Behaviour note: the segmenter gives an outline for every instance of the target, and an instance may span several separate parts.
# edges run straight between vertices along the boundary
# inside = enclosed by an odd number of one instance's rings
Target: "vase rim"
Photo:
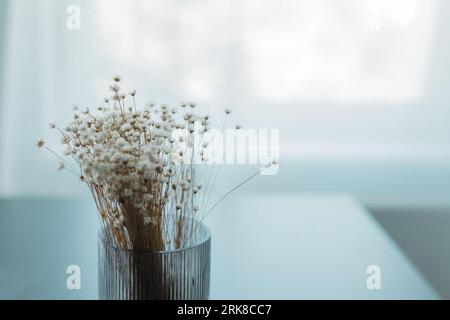
[[[126,252],[132,253],[136,253],[144,255],[170,254],[173,253],[190,250],[198,247],[203,245],[211,240],[211,234],[210,230],[208,226],[202,222],[199,226],[200,229],[203,230],[204,234],[199,242],[194,245],[182,248],[173,249],[169,250],[155,251],[146,251],[127,249],[121,248],[111,243],[104,238],[103,228],[100,228],[98,232],[98,238],[106,245],[114,249]]]

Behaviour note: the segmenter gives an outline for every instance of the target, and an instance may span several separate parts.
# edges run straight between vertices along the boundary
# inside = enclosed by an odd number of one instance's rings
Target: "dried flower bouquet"
[[[81,112],[76,109],[72,120],[66,128],[62,129],[52,122],[49,127],[58,131],[61,136],[61,142],[65,145],[64,158],[45,145],[44,139],[38,140],[37,147],[46,149],[61,160],[59,169],[66,170],[82,180],[89,188],[95,201],[105,235],[110,243],[122,249],[141,251],[163,251],[181,248],[194,241],[197,227],[208,213],[226,196],[237,188],[230,191],[210,208],[203,208],[207,202],[204,189],[212,189],[216,174],[211,166],[199,166],[208,162],[206,157],[208,146],[207,132],[210,128],[209,116],[198,116],[193,112],[196,106],[194,103],[181,103],[182,114],[166,105],[157,106],[149,103],[143,110],[137,109],[134,90],[125,95],[120,88],[121,78],[116,76],[110,88],[111,94],[96,112],[91,112],[88,108]],[[268,165],[249,178],[245,182],[257,175]],[[231,112],[227,109],[225,113],[226,118]],[[206,188],[199,182],[205,180]],[[77,165],[72,165],[71,157]]]

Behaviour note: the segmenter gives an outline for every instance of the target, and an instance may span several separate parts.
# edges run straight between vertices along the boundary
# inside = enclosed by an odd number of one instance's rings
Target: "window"
[[[318,103],[341,104],[406,103],[420,100],[424,93],[424,87],[435,13],[436,1],[404,0],[393,1],[385,0],[301,1],[297,0],[267,1],[250,0],[244,1],[135,1],[133,6],[124,6],[122,1],[98,0],[99,24],[107,49],[117,61],[137,70],[144,70],[150,73],[163,73],[168,76],[155,80],[164,92],[187,96],[200,102],[223,96],[237,96],[246,101],[276,103]]]

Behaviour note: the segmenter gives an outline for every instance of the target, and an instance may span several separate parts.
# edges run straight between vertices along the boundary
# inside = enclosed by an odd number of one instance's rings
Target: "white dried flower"
[[[45,145],[45,140],[41,138],[36,141],[36,146],[39,148],[43,148]]]
[[[127,189],[124,190],[124,196],[128,197],[132,197],[133,196],[133,192],[132,190],[127,188]]]
[[[70,143],[70,138],[67,136],[65,135],[61,137],[61,142],[62,144],[66,144]]]
[[[117,94],[119,92],[120,88],[120,86],[116,83],[110,86],[110,90]]]
[[[65,149],[63,152],[64,155],[67,156],[71,155],[73,153],[73,149],[69,147],[70,148]]]
[[[147,193],[143,195],[143,200],[146,201],[150,202],[151,201],[154,199],[153,195],[149,193]]]

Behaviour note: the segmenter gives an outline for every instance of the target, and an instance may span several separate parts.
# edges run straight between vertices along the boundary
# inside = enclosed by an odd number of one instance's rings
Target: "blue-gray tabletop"
[[[282,195],[257,193],[244,197],[235,196],[226,200],[205,220],[212,233],[211,299],[435,299],[439,297],[413,265],[366,210],[351,196],[343,194],[286,194]],[[97,240],[98,220],[94,206],[89,199],[0,199],[0,299],[97,299]],[[67,268],[72,265],[79,266],[81,271],[81,289],[69,290],[66,285]],[[377,286],[373,287],[369,278],[374,275],[367,272],[369,268],[377,268]]]

